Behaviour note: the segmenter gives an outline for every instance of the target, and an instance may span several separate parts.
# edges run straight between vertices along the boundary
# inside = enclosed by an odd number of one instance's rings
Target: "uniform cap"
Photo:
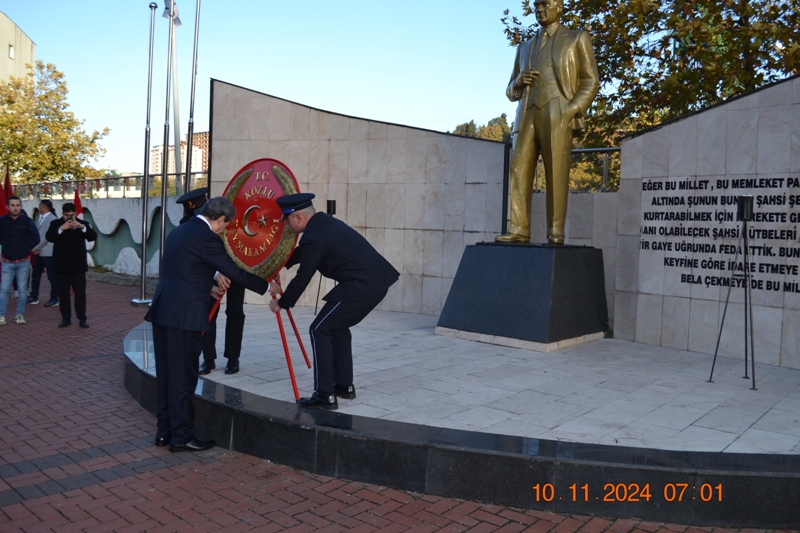
[[[311,193],[297,193],[295,194],[287,195],[277,198],[276,202],[280,208],[283,214],[283,219],[284,219],[293,212],[312,206],[312,200],[316,196]]]
[[[201,206],[206,203],[209,189],[204,187],[204,188],[195,189],[186,193],[177,199],[175,203],[182,204],[191,209],[194,209]]]

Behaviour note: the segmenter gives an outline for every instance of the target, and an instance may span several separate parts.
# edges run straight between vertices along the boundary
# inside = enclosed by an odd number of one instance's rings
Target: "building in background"
[[[20,78],[27,75],[26,64],[34,65],[36,58],[36,45],[13,21],[0,11],[0,80],[6,80],[11,76]]]
[[[208,149],[209,137],[208,132],[200,132],[193,135],[192,156],[192,172],[208,172]],[[163,152],[163,143],[155,146],[151,149],[150,168],[150,174],[160,174],[162,170]],[[168,145],[168,155],[167,170],[168,174],[172,174],[176,173],[175,166],[174,149],[174,145]],[[187,140],[181,140],[181,164],[183,168],[179,169],[181,174],[185,169],[185,165],[187,150]]]

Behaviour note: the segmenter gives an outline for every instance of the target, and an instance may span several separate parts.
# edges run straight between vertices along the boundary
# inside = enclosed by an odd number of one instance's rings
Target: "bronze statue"
[[[558,23],[563,10],[563,0],[534,0],[534,10],[537,21],[541,27],[535,36],[519,45],[511,78],[506,93],[510,101],[519,101],[513,132],[513,154],[511,164],[511,218],[509,232],[496,238],[496,242],[530,242],[530,214],[532,189],[538,158],[541,152],[545,170],[548,243],[563,244],[567,205],[572,132],[582,130],[584,126],[584,116],[600,87],[597,67],[589,33],[582,30],[568,30]]]

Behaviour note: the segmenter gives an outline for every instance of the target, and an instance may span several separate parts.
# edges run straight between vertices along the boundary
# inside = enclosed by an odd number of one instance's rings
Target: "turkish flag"
[[[79,193],[77,188],[76,187],[74,198],[74,203],[76,207],[76,218],[83,218],[83,210],[81,201]]]

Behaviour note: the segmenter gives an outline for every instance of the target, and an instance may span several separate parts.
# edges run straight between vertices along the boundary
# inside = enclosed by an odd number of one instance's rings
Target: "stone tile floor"
[[[437,317],[376,310],[353,330],[356,397],[354,401],[340,400],[340,412],[441,427],[559,440],[676,450],[800,454],[800,370],[756,363],[756,391],[751,390],[751,379],[744,379],[744,360],[718,357],[712,383],[707,383],[713,356],[608,338],[547,354],[434,335]],[[248,305],[240,373],[227,377],[223,372],[224,312],[219,313],[218,366],[207,378],[260,395],[293,402],[294,398],[275,316],[264,306]],[[282,314],[301,397],[313,392],[313,374],[306,366],[286,315]],[[311,358],[307,329],[313,317],[313,308],[297,307],[292,312]]]

